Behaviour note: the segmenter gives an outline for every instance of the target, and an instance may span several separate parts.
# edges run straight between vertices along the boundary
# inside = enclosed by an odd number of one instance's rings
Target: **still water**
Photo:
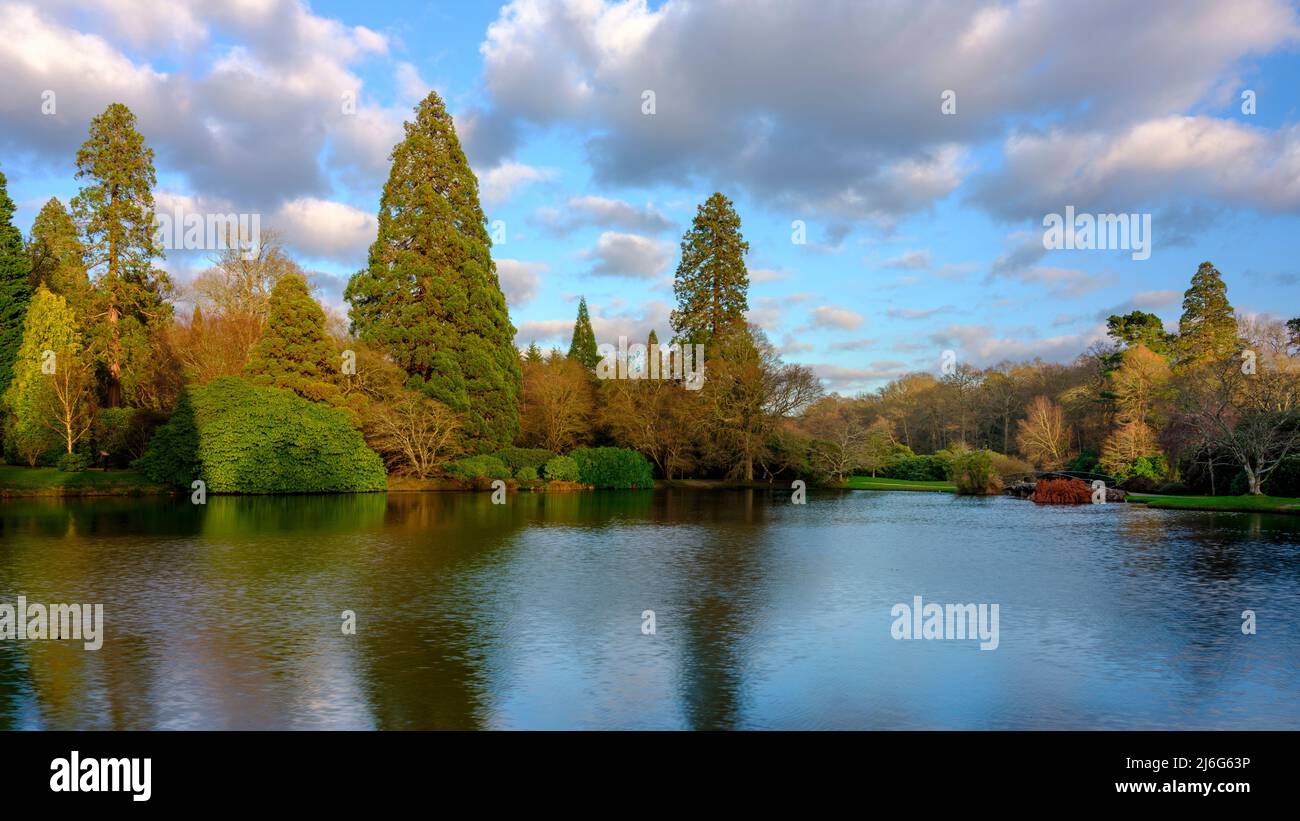
[[[0,728],[956,728],[1300,728],[1300,517],[1160,511],[1116,504],[1061,509],[1006,498],[970,499],[935,493],[872,492],[812,493],[805,505],[791,505],[788,492],[672,490],[512,496],[496,507],[488,494],[442,493],[304,497],[212,497],[200,508],[185,498],[0,501],[0,602],[102,602],[106,637],[98,652],[78,642],[0,640]],[[998,604],[999,647],[981,651],[978,640],[894,640],[892,608],[919,595],[927,602]],[[1242,610],[1256,611],[1257,634],[1242,634]],[[356,613],[355,636],[341,630],[344,610]],[[646,610],[654,611],[654,634],[643,633]]]

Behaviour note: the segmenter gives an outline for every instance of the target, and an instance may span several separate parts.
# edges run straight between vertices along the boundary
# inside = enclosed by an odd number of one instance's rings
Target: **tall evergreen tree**
[[[1141,344],[1155,353],[1167,354],[1171,340],[1170,335],[1164,331],[1163,322],[1158,316],[1152,313],[1136,310],[1124,315],[1111,315],[1107,322],[1109,336],[1130,346]]]
[[[73,218],[57,198],[52,197],[43,206],[34,220],[27,245],[27,252],[31,262],[31,279],[33,287],[44,285],[53,293],[62,295],[75,312],[82,327],[87,326],[92,310],[93,289],[88,276],[84,250]]]
[[[7,191],[7,178],[0,172],[0,396],[4,395],[13,378],[15,361],[22,342],[26,313],[31,299],[30,264],[24,248],[21,232],[12,223],[15,206]]]
[[[171,287],[166,273],[153,267],[154,260],[164,255],[155,238],[153,188],[155,184],[154,153],[136,127],[136,117],[125,105],[114,103],[92,120],[88,139],[76,154],[77,178],[87,180],[72,201],[72,210],[85,242],[87,267],[94,275],[103,332],[95,345],[109,376],[106,394],[109,407],[122,405],[122,371],[149,355],[148,337],[154,328],[161,328],[171,317],[171,305],[165,301]]]
[[[674,287],[678,307],[671,314],[671,326],[683,343],[701,343],[731,330],[744,328],[749,280],[744,258],[750,247],[740,232],[740,220],[732,202],[721,193],[714,193],[698,210],[691,227],[685,234],[681,243],[681,259],[676,272]]]
[[[290,390],[312,401],[327,401],[339,394],[335,379],[340,367],[334,358],[335,349],[326,332],[326,319],[322,308],[312,296],[304,280],[296,276],[286,276],[277,283],[270,294],[268,319],[260,339],[254,348],[245,370],[255,383]],[[196,314],[197,321],[202,322],[201,314]]]
[[[543,362],[544,358],[540,349],[534,341],[529,344],[524,356],[524,362],[530,364],[539,364]]]
[[[1185,293],[1178,340],[1179,358],[1183,364],[1225,357],[1233,353],[1237,344],[1237,325],[1234,313],[1226,294],[1226,286],[1216,268],[1208,261],[1201,264],[1192,279],[1191,286]]]
[[[490,252],[491,242],[478,197],[478,186],[441,98],[434,91],[415,108],[415,121],[405,123],[405,138],[392,150],[392,167],[381,197],[377,239],[370,249],[368,267],[352,277],[345,292],[354,331],[364,340],[382,346],[429,396],[464,414],[466,437],[481,449],[495,449],[512,443],[519,429],[520,363],[513,341],[514,332]]]
[[[585,298],[580,298],[577,316],[574,326],[568,357],[578,362],[588,369],[594,371],[600,360],[597,343],[591,323]]]

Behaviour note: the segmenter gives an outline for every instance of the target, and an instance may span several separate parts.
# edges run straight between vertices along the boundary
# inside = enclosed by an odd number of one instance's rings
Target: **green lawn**
[[[132,495],[166,493],[171,489],[153,483],[140,474],[133,471],[104,471],[64,472],[54,468],[31,468],[0,464],[0,497],[13,496],[53,496]]]
[[[889,479],[881,477],[851,476],[843,486],[852,489],[881,490],[926,491],[935,492],[955,492],[955,485],[945,481],[920,481]]]
[[[1131,494],[1127,497],[1130,502],[1141,503],[1153,508],[1164,509],[1215,511],[1266,512],[1300,514],[1300,498],[1260,496],[1172,496]]]

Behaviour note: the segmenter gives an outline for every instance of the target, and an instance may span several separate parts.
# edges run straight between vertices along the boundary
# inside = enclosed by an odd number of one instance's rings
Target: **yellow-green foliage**
[[[379,491],[388,487],[381,458],[368,448],[343,411],[304,399],[286,390],[255,386],[237,377],[223,377],[188,392],[170,422],[158,430],[137,467],[155,481],[187,487],[195,478],[204,480],[210,493],[289,493]]]

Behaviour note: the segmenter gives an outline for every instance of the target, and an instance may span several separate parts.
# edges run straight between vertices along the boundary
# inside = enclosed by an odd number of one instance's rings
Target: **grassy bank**
[[[65,472],[49,467],[34,468],[6,465],[0,465],[0,497],[57,496],[102,496],[147,495],[171,493],[172,489],[151,482],[141,474],[131,471],[108,471],[94,470],[78,472]]]
[[[1173,496],[1130,494],[1128,498],[1130,502],[1145,504],[1149,507],[1160,509],[1235,512],[1261,512],[1295,514],[1300,514],[1300,498],[1260,496]]]
[[[843,487],[853,489],[876,490],[924,491],[935,492],[955,492],[956,488],[954,484],[944,481],[920,481],[891,479],[880,477],[852,476],[844,483]]]

